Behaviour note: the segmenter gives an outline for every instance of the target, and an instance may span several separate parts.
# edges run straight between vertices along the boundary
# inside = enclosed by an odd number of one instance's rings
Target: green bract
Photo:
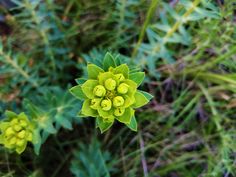
[[[88,72],[88,80],[81,84],[71,88],[70,90],[73,95],[79,99],[84,101],[80,114],[81,116],[85,116],[96,117],[97,125],[100,129],[102,133],[107,130],[111,127],[115,120],[125,124],[131,129],[135,131],[137,130],[137,123],[134,114],[135,111],[134,108],[138,108],[148,103],[152,96],[148,93],[136,89],[142,82],[145,76],[144,72],[131,72],[126,64],[117,65],[115,60],[111,54],[107,53],[104,59],[103,65],[103,69],[93,64],[88,64],[87,68]]]
[[[23,113],[21,113],[18,115],[13,112],[7,111],[6,113],[7,119],[0,122],[0,132],[1,130],[0,139],[0,144],[3,144],[4,147],[17,152],[19,154],[21,154],[25,149],[27,145],[27,142],[33,142],[33,132],[35,127],[33,123],[28,120],[27,116]]]

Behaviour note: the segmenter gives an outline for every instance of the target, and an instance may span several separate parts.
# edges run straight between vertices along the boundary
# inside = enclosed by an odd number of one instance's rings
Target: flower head
[[[115,89],[117,84],[116,85],[116,81],[114,79],[110,78],[106,80],[105,81],[105,86],[107,90],[111,91]]]
[[[105,96],[106,92],[106,91],[105,87],[101,85],[97,85],[93,90],[94,95],[99,96],[97,97],[101,97]]]
[[[32,142],[33,140],[33,138],[34,124],[28,120],[27,116],[23,113],[21,113],[18,115],[12,112],[8,111],[7,112],[7,120],[0,122],[0,132],[1,130],[0,139],[0,144],[2,144],[7,148],[15,151],[19,154],[23,152],[25,149],[27,145],[27,142]]]
[[[104,59],[103,68],[101,68],[93,64],[88,64],[88,75],[89,77],[87,81],[70,89],[71,93],[80,99],[84,101],[82,106],[81,113],[84,117],[85,116],[97,117],[97,125],[101,130],[103,132],[110,128],[116,119],[117,120],[122,123],[126,125],[131,129],[137,131],[137,125],[136,120],[134,114],[134,108],[137,108],[147,104],[152,97],[151,95],[145,92],[137,90],[137,88],[141,83],[144,78],[144,72],[131,72],[127,64],[123,64],[117,65],[115,60],[111,54],[107,53]]]
[[[117,91],[118,93],[122,94],[126,94],[127,93],[129,89],[129,85],[125,84],[126,83],[122,83],[118,86]]]

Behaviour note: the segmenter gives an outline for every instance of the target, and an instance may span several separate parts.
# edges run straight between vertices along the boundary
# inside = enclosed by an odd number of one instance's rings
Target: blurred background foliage
[[[61,176],[91,176],[96,177],[111,176],[180,177],[184,176],[189,177],[203,176],[208,177],[225,177],[236,176],[236,57],[236,1],[212,0],[101,0],[95,1],[89,0],[0,0],[0,119],[7,108],[17,112],[25,111],[28,116],[38,120],[41,141],[34,149],[39,155],[34,154],[33,147],[29,147],[21,156],[9,153],[0,146],[0,175],[5,177],[18,176],[39,177],[48,176],[52,177]],[[121,55],[124,61],[130,65],[142,68],[146,73],[145,83],[140,87],[156,96],[149,105],[139,110],[137,116],[140,131],[136,134],[117,124],[108,132],[102,135],[96,130],[93,119],[81,119],[75,116],[81,105],[67,91],[70,86],[75,84],[75,78],[86,76],[86,63],[91,62],[99,65],[106,51]]]

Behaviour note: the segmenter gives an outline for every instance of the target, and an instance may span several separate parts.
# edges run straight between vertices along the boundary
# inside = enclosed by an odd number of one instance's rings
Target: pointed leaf
[[[85,78],[79,78],[75,79],[75,80],[78,85],[80,85],[84,84],[87,80],[86,78]]]
[[[57,131],[54,127],[52,123],[47,123],[44,128],[45,131],[52,134],[55,134]]]
[[[24,112],[23,112],[19,114],[18,117],[19,118],[24,119],[28,119],[28,118]]]
[[[93,90],[96,85],[98,85],[98,81],[96,80],[88,80],[81,86],[82,88],[82,90],[85,95],[89,98],[91,99],[95,96],[93,94]]]
[[[121,64],[123,65],[119,65],[119,66],[115,68],[113,72],[115,73],[113,74],[119,74],[119,73],[123,74],[125,78],[129,78],[129,69],[127,65],[128,64]]]
[[[144,94],[139,91],[137,91],[134,96],[135,97],[135,101],[133,105],[131,106],[134,108],[138,108],[143,106],[149,102],[149,101],[144,95]]]
[[[132,116],[131,120],[129,124],[126,124],[127,127],[134,131],[137,131],[137,122],[135,116]]]
[[[145,77],[145,73],[143,72],[135,72],[137,73],[133,73],[129,75],[129,79],[134,81],[137,85],[138,86],[142,83]]]
[[[129,86],[128,92],[125,94],[128,95],[130,97],[134,96],[135,93],[137,89],[137,84],[133,81],[128,79],[123,82]]]
[[[78,85],[73,87],[69,90],[72,94],[73,95],[77,98],[81,100],[83,100],[87,98],[85,94],[83,93],[82,88],[80,85]]]
[[[103,63],[103,67],[106,72],[109,68],[110,67],[114,67],[115,68],[116,67],[116,63],[114,57],[108,52],[107,52],[104,58]]]
[[[19,155],[20,154],[26,149],[27,143],[23,143],[25,144],[21,146],[17,146],[16,151]]]
[[[140,92],[150,101],[154,96],[150,94],[147,92],[139,90],[139,92]]]
[[[72,126],[71,122],[67,119],[68,118],[63,116],[63,115],[56,115],[55,118],[58,124],[59,124],[63,127],[67,129],[72,130]]]
[[[14,118],[18,116],[17,114],[11,111],[7,110],[5,112],[6,117],[12,119],[10,118]]]
[[[110,119],[114,119],[114,115],[113,114],[114,110],[112,109],[108,111],[104,111],[100,108],[98,108],[99,117],[100,116],[104,118]]]
[[[89,117],[83,114],[82,113],[80,110],[77,114],[77,117],[82,118],[86,118]]]
[[[130,97],[126,95],[123,96],[123,97],[125,101],[123,106],[122,107],[126,108],[132,105],[135,101],[135,100],[134,96]]]
[[[39,152],[42,144],[42,140],[40,135],[40,131],[41,130],[37,129],[33,132],[33,140],[32,144],[34,145],[34,151],[38,156],[39,154]]]
[[[98,116],[97,111],[91,108],[90,105],[90,100],[88,99],[84,101],[81,111],[82,114],[88,116],[94,117]]]
[[[101,68],[93,64],[88,64],[87,66],[88,74],[88,78],[91,79],[95,79],[96,80],[100,72],[101,73],[105,71]]]
[[[125,111],[123,115],[119,117],[116,117],[116,119],[122,123],[129,124],[131,121],[131,119],[134,114],[134,110],[133,109],[129,107],[130,108],[125,109]]]
[[[101,132],[102,133],[106,131],[113,125],[114,121],[110,122],[104,122],[102,118],[98,117],[97,120],[97,125],[99,128]]]

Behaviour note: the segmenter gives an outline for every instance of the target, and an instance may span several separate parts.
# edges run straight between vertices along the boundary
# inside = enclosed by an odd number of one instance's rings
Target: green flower
[[[130,71],[129,67],[125,64],[116,64],[116,61],[113,56],[109,53],[107,53],[104,59],[103,64],[103,69],[93,64],[88,64],[87,68],[88,72],[88,80],[87,80],[81,84],[71,88],[70,90],[73,95],[84,102],[80,113],[80,117],[81,116],[89,117],[88,116],[97,118],[96,121],[97,125],[100,129],[102,133],[103,132],[109,129],[113,124],[115,120],[123,123],[131,129],[137,132],[137,123],[134,115],[135,109],[147,104],[152,97],[149,93],[137,90],[138,86],[142,83],[145,75],[144,72],[136,72]]]
[[[93,90],[94,95],[100,97],[101,97],[105,96],[106,92],[106,91],[105,87],[101,85],[97,85]]]
[[[124,83],[122,83],[118,86],[117,91],[118,93],[122,94],[126,94],[128,91],[129,87],[130,86]]]
[[[0,132],[1,130],[0,138],[0,142],[4,147],[17,152],[19,154],[20,154],[24,151],[26,147],[28,142],[33,142],[33,134],[35,127],[33,123],[28,120],[27,116],[23,113],[21,113],[18,115],[13,112],[7,111],[6,113],[7,119],[0,122]]]

